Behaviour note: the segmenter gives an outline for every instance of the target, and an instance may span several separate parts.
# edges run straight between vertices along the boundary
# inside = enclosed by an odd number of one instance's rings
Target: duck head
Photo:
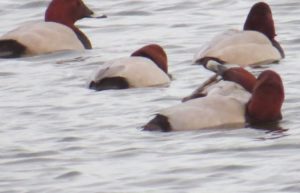
[[[248,119],[250,123],[259,123],[274,122],[282,119],[281,109],[284,99],[284,89],[282,81],[279,75],[275,72],[270,70],[266,70],[260,74],[253,89],[251,97],[247,105],[246,114]]]
[[[272,12],[270,7],[267,3],[263,2],[259,2],[259,3],[254,4],[249,13],[245,22],[244,26],[244,30],[251,30],[258,31],[264,34],[271,40],[276,36],[273,18],[272,16]]]
[[[145,57],[151,60],[162,70],[166,73],[168,73],[168,64],[167,56],[163,48],[160,46],[156,44],[150,44],[139,49],[132,53],[131,56],[136,56]]]
[[[237,67],[233,67],[224,71],[221,75],[223,79],[223,80],[235,82],[244,87],[245,89],[246,90],[251,93],[253,89],[256,82],[256,80],[255,76],[243,68]]]
[[[76,21],[82,19],[82,18],[91,17],[94,13],[84,4],[82,0],[52,0],[47,9],[45,15],[45,21],[50,21],[60,23],[69,26],[73,26]]]

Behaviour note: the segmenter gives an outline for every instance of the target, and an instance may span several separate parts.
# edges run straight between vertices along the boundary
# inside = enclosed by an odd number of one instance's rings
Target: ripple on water
[[[266,69],[272,69],[280,73],[284,82],[286,98],[283,108],[283,118],[276,131],[248,128],[166,133],[141,131],[142,125],[149,121],[158,110],[179,103],[182,97],[186,96],[211,75],[200,66],[191,66],[193,54],[214,36],[229,28],[241,28],[253,1],[221,0],[204,1],[190,0],[185,1],[173,0],[158,1],[122,0],[109,1],[85,0],[88,5],[98,12],[107,14],[109,18],[101,20],[84,19],[77,23],[90,38],[95,49],[82,52],[59,52],[47,55],[0,61],[0,134],[0,181],[1,193],[38,192],[162,192],[166,193],[187,192],[248,192],[270,192],[274,193],[299,192],[300,188],[299,148],[300,132],[299,107],[299,65],[300,60],[298,51],[300,48],[299,29],[300,0],[279,1],[271,0],[267,1],[272,7],[277,30],[277,37],[286,51],[287,57],[278,64],[250,70],[256,75]],[[129,55],[132,51],[148,43],[159,43],[165,48],[168,55],[170,72],[174,79],[169,87],[135,89],[116,91],[95,92],[87,89],[86,84],[90,75],[108,60]],[[36,0],[20,1],[16,2],[5,0],[0,2],[1,24],[1,34],[16,27],[19,23],[42,19],[48,1]]]
[[[81,175],[81,173],[77,171],[70,171],[72,172],[68,172],[56,177],[56,179],[64,179],[69,180],[77,177]]]

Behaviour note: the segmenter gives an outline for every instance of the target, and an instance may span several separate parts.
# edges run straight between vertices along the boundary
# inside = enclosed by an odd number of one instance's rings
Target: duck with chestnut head
[[[211,60],[213,60],[225,64],[237,64],[242,67],[249,66],[253,66],[265,64],[270,64],[279,61],[285,57],[284,51],[280,45],[275,39],[276,34],[275,27],[270,6],[264,2],[260,2],[253,5],[247,17],[242,31],[238,30],[229,30],[217,36],[202,48],[194,57],[194,63],[199,64],[205,64]]]
[[[91,43],[87,36],[77,27],[75,26],[75,22],[81,19],[92,17],[94,13],[86,6],[82,0],[52,0],[49,5],[45,13],[45,18],[43,22],[34,22],[25,24],[7,33],[0,37],[0,58],[9,58],[26,56],[30,56],[66,50],[78,50],[91,49],[92,47]]]
[[[222,67],[218,69],[218,73],[221,78],[217,80],[217,76],[211,79],[199,88],[191,95],[185,98],[183,103],[159,111],[153,119],[144,126],[144,130],[155,131],[174,131],[191,130],[216,128],[236,128],[244,127],[249,124],[257,124],[275,122],[282,119],[281,109],[284,99],[284,89],[282,81],[280,77],[275,71],[267,70],[263,71],[257,78],[243,68],[237,67],[229,69]]]
[[[167,85],[171,82],[168,72],[168,64],[167,55],[164,50],[160,45],[156,44],[149,44],[133,52],[130,57],[124,57],[115,59],[107,62],[103,65],[101,65],[97,71],[93,74],[91,79],[89,82],[89,88],[99,91],[105,90],[116,89],[121,89],[134,88],[145,87],[162,86]]]

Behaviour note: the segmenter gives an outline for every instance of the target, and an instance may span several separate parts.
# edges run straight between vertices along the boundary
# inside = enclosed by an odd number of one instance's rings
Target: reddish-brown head
[[[273,18],[272,17],[272,13],[270,8],[269,5],[263,2],[259,2],[254,5],[253,6],[250,11],[245,22],[244,26],[244,30],[251,30],[258,31],[264,34],[271,40],[276,36]]]
[[[252,92],[253,89],[256,82],[256,79],[254,75],[242,68],[238,67],[233,67],[235,68],[230,68],[226,70],[222,73],[223,80],[235,82],[244,87],[247,91]]]
[[[50,21],[59,23],[72,27],[76,21],[86,17],[90,17],[94,13],[81,1],[83,0],[52,0],[47,9],[45,15],[45,21]]]
[[[281,108],[284,100],[284,89],[282,81],[279,75],[275,72],[270,70],[266,70],[260,74],[258,78],[255,86],[253,90],[252,96],[247,105],[247,110],[246,112],[250,122],[253,123],[261,123],[277,121],[282,118],[281,112]]]
[[[166,73],[168,73],[167,55],[162,47],[156,44],[150,44],[139,49],[130,55],[133,56],[138,56],[145,57],[151,60],[162,70]]]

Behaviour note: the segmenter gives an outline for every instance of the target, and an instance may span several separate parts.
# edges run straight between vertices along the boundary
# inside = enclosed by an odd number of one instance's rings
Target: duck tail
[[[89,88],[97,91],[117,89],[125,89],[129,88],[129,84],[127,80],[125,78],[121,77],[107,77],[109,78],[105,78],[99,81],[91,81],[89,85]]]
[[[157,114],[157,115],[144,126],[143,125],[143,130],[148,131],[158,131],[167,132],[172,131],[172,129],[167,117],[163,115],[159,114]]]
[[[16,58],[20,57],[25,53],[26,47],[17,41],[15,40],[8,39],[6,40],[0,40],[0,58]]]

